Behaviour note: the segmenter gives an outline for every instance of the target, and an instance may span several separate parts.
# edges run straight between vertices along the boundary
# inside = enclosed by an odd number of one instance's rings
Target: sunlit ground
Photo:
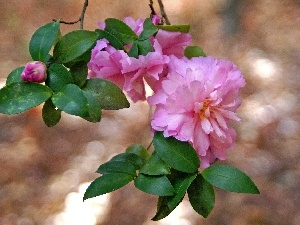
[[[146,146],[150,143],[149,108],[145,103],[132,104],[131,108],[116,112],[104,112],[102,121],[98,124],[91,124],[73,116],[63,115],[62,121],[53,128],[48,128],[43,124],[39,107],[23,114],[9,116],[0,114],[0,224],[7,225],[120,225],[149,225],[153,224],[168,225],[222,224],[226,225],[269,224],[300,224],[300,163],[300,109],[299,105],[300,77],[300,6],[297,0],[278,0],[252,1],[218,0],[201,1],[165,0],[165,8],[172,23],[191,23],[191,33],[193,37],[193,44],[202,46],[208,55],[231,60],[243,71],[247,84],[240,94],[243,102],[237,113],[243,121],[232,124],[238,132],[238,140],[235,147],[228,151],[227,163],[245,171],[255,182],[261,191],[260,195],[243,195],[216,190],[216,204],[210,216],[206,220],[195,213],[185,198],[170,216],[158,222],[150,221],[156,211],[156,197],[147,195],[135,189],[130,185],[115,192],[83,201],[83,194],[90,182],[98,176],[95,172],[99,165],[125,149],[129,144],[138,143]],[[79,15],[83,1],[45,1],[30,0],[26,1],[6,1],[0,5],[0,9],[3,14],[0,23],[1,32],[0,37],[0,86],[4,85],[4,78],[15,68],[23,65],[31,59],[27,50],[30,37],[37,28],[55,18],[62,18],[69,21],[76,20]],[[104,1],[90,1],[86,16],[86,29],[95,29],[97,22],[109,17],[122,18],[126,16],[143,17],[149,16],[148,1]],[[61,29],[65,32],[78,27],[63,25]]]

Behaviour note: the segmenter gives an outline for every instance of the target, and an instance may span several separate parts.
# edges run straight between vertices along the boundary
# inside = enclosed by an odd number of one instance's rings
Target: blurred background
[[[234,148],[228,151],[228,160],[224,162],[237,167],[249,175],[260,189],[261,195],[239,194],[216,190],[216,206],[206,220],[194,212],[186,199],[182,202],[170,216],[158,223],[150,220],[156,211],[156,197],[145,194],[129,185],[115,192],[82,202],[83,193],[91,181],[98,176],[95,172],[99,165],[125,149],[129,144],[138,143],[146,146],[150,143],[149,110],[148,105],[142,102],[131,105],[130,109],[104,112],[102,121],[97,124],[88,123],[82,119],[64,114],[60,123],[51,129],[43,124],[40,107],[18,115],[0,115],[0,225],[168,225],[213,225],[300,225],[300,108],[299,104],[300,74],[300,0],[164,0],[166,12],[172,24],[191,23],[192,44],[201,46],[208,55],[231,60],[243,71],[247,84],[240,94],[244,104],[237,111],[243,122],[233,124],[238,132],[238,141]],[[30,37],[37,28],[55,19],[61,18],[66,21],[78,20],[84,0],[41,0],[11,1],[0,0],[1,17],[0,22],[0,72],[1,86],[10,72],[30,60],[28,49]],[[149,17],[150,11],[147,0],[132,1],[90,0],[86,13],[84,28],[94,30],[98,22],[110,17],[122,19],[126,16],[131,16],[135,19]],[[78,25],[61,25],[62,34],[80,28]],[[156,12],[160,12],[156,1],[154,1]]]

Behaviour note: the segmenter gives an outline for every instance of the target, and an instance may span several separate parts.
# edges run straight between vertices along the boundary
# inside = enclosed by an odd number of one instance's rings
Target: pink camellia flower
[[[122,68],[121,59],[130,57],[122,50],[117,50],[108,44],[110,43],[105,39],[99,39],[97,43],[92,52],[91,58],[87,65],[89,70],[88,78],[101,78],[109,80],[113,82],[117,85],[122,89],[123,89],[125,78],[122,72],[121,73]]]
[[[157,33],[153,42],[154,49],[161,48],[162,54],[167,55],[174,55],[180,58],[184,56],[184,47],[188,46],[190,44],[191,38],[192,40],[191,35],[186,33],[176,32],[167,31],[159,29]],[[157,46],[159,45],[160,47]]]
[[[217,159],[225,160],[226,156],[226,150],[234,145],[236,137],[235,131],[230,127],[229,120],[239,121],[240,120],[235,113],[237,107],[242,103],[238,96],[239,89],[245,85],[245,81],[239,69],[231,62],[226,60],[216,59],[209,57],[197,57],[189,59],[185,57],[181,59],[171,56],[169,66],[169,73],[161,82],[161,88],[157,90],[155,94],[147,99],[150,105],[157,105],[151,121],[152,128],[156,131],[163,131],[165,137],[172,136],[181,141],[187,141],[196,149],[201,161],[201,168],[206,168]]]
[[[140,55],[138,59],[129,56],[122,50],[117,50],[110,45],[106,39],[102,39],[97,41],[96,45],[92,51],[91,59],[87,64],[89,71],[88,78],[101,78],[109,80],[118,85],[121,89],[126,91],[130,98],[135,102],[139,100],[146,100],[144,79],[148,81],[150,85],[155,83],[155,81],[159,80],[159,74],[163,71],[164,67],[169,61],[169,57],[156,52],[149,52],[146,56]]]
[[[21,79],[24,81],[29,82],[34,82],[41,83],[45,81],[47,77],[47,72],[46,66],[43,62],[37,61],[33,61],[27,63],[21,75]]]
[[[141,100],[146,100],[145,91],[145,85],[144,81],[145,79],[150,86],[153,90],[156,83],[160,78],[160,75],[163,71],[165,66],[169,61],[169,57],[161,54],[157,52],[149,52],[146,56],[140,55],[138,59],[131,57],[125,58],[121,60],[122,66],[123,67],[122,72],[125,77],[124,89],[128,94],[134,102]]]

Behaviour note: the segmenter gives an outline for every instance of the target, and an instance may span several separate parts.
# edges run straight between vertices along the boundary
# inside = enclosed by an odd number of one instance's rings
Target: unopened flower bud
[[[159,15],[155,14],[154,16],[153,14],[151,19],[153,24],[157,25],[160,24],[161,20],[161,17]]]
[[[24,81],[29,82],[34,82],[41,83],[45,81],[47,77],[46,66],[43,62],[37,61],[33,61],[27,63],[21,75],[21,79]]]

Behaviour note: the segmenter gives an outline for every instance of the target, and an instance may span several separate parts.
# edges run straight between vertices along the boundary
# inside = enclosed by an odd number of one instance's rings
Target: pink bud
[[[45,81],[47,77],[46,69],[46,65],[42,62],[38,61],[33,61],[27,63],[21,75],[21,79],[24,81],[30,82],[34,82],[41,83]]]
[[[157,25],[160,24],[161,20],[161,17],[159,15],[155,14],[156,15],[153,15],[151,19],[153,24]]]

